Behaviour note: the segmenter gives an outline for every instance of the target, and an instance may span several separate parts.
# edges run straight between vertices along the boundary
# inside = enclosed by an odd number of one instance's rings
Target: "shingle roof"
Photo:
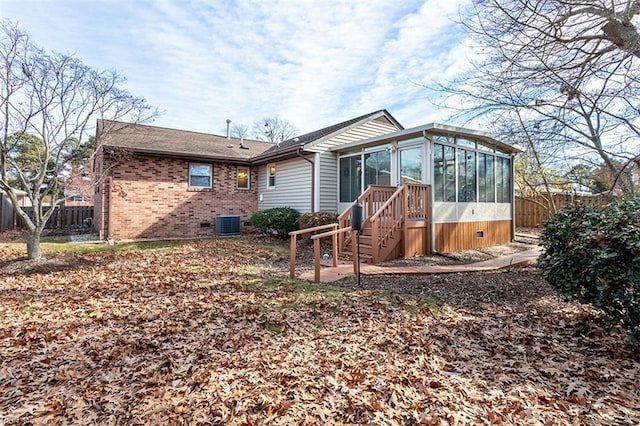
[[[272,147],[272,143],[246,139],[241,142],[245,148],[240,148],[241,140],[237,138],[227,138],[223,136],[138,124],[134,124],[105,120],[98,120],[98,127],[99,143],[105,146],[124,148],[135,152],[169,156],[249,161],[252,158]]]
[[[382,109],[336,124],[286,140],[276,145],[272,143],[254,140],[244,139],[242,144],[245,148],[240,147],[241,139],[217,135],[138,124],[133,124],[107,120],[98,120],[98,127],[99,143],[106,146],[123,148],[134,152],[155,155],[189,158],[216,159],[229,161],[260,162],[272,158],[286,158],[295,156],[296,148],[318,141],[366,120],[385,117],[399,128],[403,129],[399,122],[386,110]]]
[[[404,129],[386,109],[382,109],[336,124],[298,136],[291,138],[271,147],[263,153],[264,155],[277,153],[293,146],[298,146],[307,144],[316,141],[346,128],[357,123],[379,115],[385,115],[391,121],[401,129]]]

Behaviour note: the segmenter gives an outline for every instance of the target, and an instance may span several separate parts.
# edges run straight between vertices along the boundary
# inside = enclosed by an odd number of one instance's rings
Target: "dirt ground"
[[[534,297],[542,297],[554,294],[553,290],[542,277],[535,266],[517,267],[491,272],[435,274],[379,275],[361,275],[360,282],[352,275],[332,284],[347,288],[377,290],[391,290],[407,294],[422,296],[430,296],[457,306],[478,306],[489,303],[495,303],[516,308],[522,305],[522,301]],[[538,240],[540,232],[539,228],[517,228],[515,242],[495,246],[430,256],[420,256],[383,262],[380,266],[420,266],[469,264],[533,249],[539,246]],[[296,260],[296,271],[298,275],[313,269],[313,248],[311,242],[303,239],[299,242]],[[288,276],[289,259],[283,257],[265,269],[265,274],[282,278]],[[324,242],[321,251],[329,254],[331,250],[329,242]]]
[[[405,275],[361,276],[359,282],[354,276],[343,279],[333,284],[344,288],[378,290],[390,290],[413,295],[434,297],[444,302],[457,306],[470,306],[475,307],[492,303],[515,308],[522,307],[522,301],[535,297],[542,297],[552,295],[553,291],[534,266],[516,267],[493,272],[459,273],[433,275],[411,274]],[[403,266],[468,264],[532,249],[538,246],[536,239],[541,230],[534,228],[518,228],[516,241],[497,246],[429,256],[420,256],[383,262],[382,266]],[[70,254],[60,254],[35,261],[30,261],[23,257],[14,257],[9,261],[0,257],[0,275],[43,274],[91,266],[86,257]],[[282,246],[283,255],[264,265],[262,273],[268,277],[287,279],[289,271],[289,257],[283,254],[288,251],[288,242],[273,238],[269,239],[255,235],[256,240]],[[298,242],[297,265],[297,274],[313,269],[313,247],[310,240],[304,238]],[[18,232],[2,233],[1,241],[17,241],[23,233]],[[330,244],[327,240],[322,245],[323,252],[330,252]]]
[[[288,247],[285,242],[244,236],[236,239],[213,239],[81,254],[56,254],[36,263],[21,259],[23,247],[0,244],[0,424],[183,424],[206,425],[336,424],[517,425],[640,424],[640,347],[618,331],[605,328],[593,309],[560,299],[534,267],[512,268],[493,272],[427,275],[362,276],[359,286],[353,276],[332,285],[320,285],[288,279]],[[404,260],[395,262],[469,262],[528,248],[523,242],[495,248]],[[299,268],[312,267],[308,251],[301,247]]]

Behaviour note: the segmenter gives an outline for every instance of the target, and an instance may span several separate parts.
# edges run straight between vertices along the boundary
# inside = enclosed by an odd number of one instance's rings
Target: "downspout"
[[[112,185],[112,178],[110,175],[107,179],[107,190],[104,196],[104,200],[106,200],[102,203],[106,205],[103,208],[103,223],[102,225],[104,230],[102,238],[104,238],[105,241],[111,238],[110,234],[112,227],[111,201]],[[104,220],[105,212],[106,212],[107,221]],[[104,228],[106,224],[106,230]]]
[[[296,152],[297,156],[310,163],[311,165],[311,213],[315,212],[315,165],[314,161],[307,158],[301,153],[304,145],[301,145]]]

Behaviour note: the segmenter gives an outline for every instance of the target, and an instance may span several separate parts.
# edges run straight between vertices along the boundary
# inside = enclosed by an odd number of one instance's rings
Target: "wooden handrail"
[[[289,232],[288,236],[300,235],[325,229],[333,228],[337,228],[338,227],[338,223],[331,223],[333,224],[322,225],[310,228],[306,228],[301,230],[293,231]]]
[[[398,188],[386,202],[378,209],[376,213],[371,216],[370,220],[372,221],[377,220],[383,211],[385,209],[393,202],[394,198],[398,197],[405,190],[405,186],[403,184],[402,186]]]
[[[333,235],[351,231],[353,229],[350,227],[346,228],[341,228],[314,235],[310,237],[313,241],[314,240]]]
[[[369,185],[364,192],[357,197],[338,217],[339,228],[347,227],[351,225],[351,220],[348,218],[352,211],[353,206],[358,203],[363,204],[365,217],[362,218],[362,225],[365,226],[369,223],[371,215],[375,213],[374,208],[375,210],[374,204],[379,201],[376,200],[376,194],[385,193],[395,191],[395,187],[380,185]],[[338,239],[339,245],[339,249],[343,250],[350,240],[341,234]]]
[[[333,260],[333,267],[337,266],[337,235],[354,230],[350,227],[346,228],[341,228],[311,236],[311,238],[314,242],[314,283],[320,283],[320,239],[324,237],[331,236],[333,237],[332,242],[332,250],[334,255]],[[357,260],[355,254],[355,244],[353,247],[354,274],[358,272]]]
[[[374,261],[382,260],[386,255],[383,250],[388,241],[392,239],[397,232],[402,231],[405,238],[407,234],[407,222],[409,219],[428,218],[429,194],[430,185],[416,184],[403,184],[380,208],[370,219],[372,238],[372,246]]]
[[[297,236],[321,230],[331,228],[336,229],[339,227],[339,223],[334,223],[305,229],[296,231],[292,231],[288,234],[291,238],[290,243],[290,278],[295,278],[295,265],[296,261],[297,241]],[[337,264],[337,242],[334,237],[333,251],[334,259],[334,266],[338,265]]]

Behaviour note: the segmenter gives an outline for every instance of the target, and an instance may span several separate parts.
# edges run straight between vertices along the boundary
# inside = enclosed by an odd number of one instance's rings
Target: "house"
[[[245,223],[256,210],[288,205],[302,212],[325,210],[334,211],[337,180],[336,155],[328,150],[340,144],[391,132],[403,128],[388,112],[381,110],[287,140],[279,144],[142,125],[99,120],[97,126],[97,147],[93,171],[97,182],[94,203],[94,225],[102,238],[126,239],[188,237],[213,235],[215,230],[212,224],[219,214],[237,214]]]
[[[70,164],[69,175],[66,179],[64,189],[64,205],[68,207],[93,206],[94,199],[94,189],[92,171],[86,167],[74,164]]]
[[[95,153],[93,171],[95,181],[94,210],[94,226],[101,238],[128,239],[176,238],[214,235],[214,218],[220,214],[236,214],[246,220],[258,209],[257,168],[252,166],[251,159],[273,146],[269,143],[145,125],[98,120],[96,141],[98,148]]]
[[[432,123],[333,147],[331,151],[337,155],[339,196],[337,201],[341,227],[350,226],[349,207],[354,199],[364,207],[365,245],[373,245],[366,249],[374,262],[391,258],[436,252],[447,252],[501,244],[512,240],[515,233],[515,210],[513,176],[513,157],[519,149],[496,139],[484,132],[460,127]]]
[[[98,122],[98,148],[94,169],[97,180],[94,223],[103,238],[110,236],[117,239],[160,238],[213,235],[212,224],[219,214],[237,214],[246,222],[254,211],[287,205],[301,212],[330,211],[341,213],[341,226],[349,226],[352,203],[359,202],[365,206],[363,241],[372,244],[370,256],[374,262],[390,257],[448,251],[507,242],[513,238],[513,156],[519,150],[480,131],[432,123],[406,130],[387,110],[380,110],[275,144],[150,126],[103,121]],[[350,243],[349,238],[340,240],[344,250]]]

